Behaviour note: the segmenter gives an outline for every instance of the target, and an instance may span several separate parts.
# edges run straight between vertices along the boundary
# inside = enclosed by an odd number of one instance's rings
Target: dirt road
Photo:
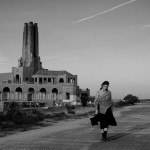
[[[100,131],[99,126],[91,126],[89,118],[75,119],[61,121],[50,126],[37,129],[23,132],[21,132],[4,137],[0,137],[0,150],[89,150],[130,150],[149,150],[150,145],[149,140],[150,142],[150,104],[137,104],[139,105],[123,107],[123,109],[115,111],[114,114],[118,123],[118,127],[110,127],[108,137],[108,142],[100,142],[101,135]]]

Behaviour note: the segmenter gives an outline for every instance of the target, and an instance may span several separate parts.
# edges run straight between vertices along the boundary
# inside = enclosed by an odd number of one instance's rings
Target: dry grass
[[[46,110],[40,109],[32,109],[16,110],[16,111],[14,110],[10,112],[5,116],[1,116],[1,120],[0,125],[1,129],[0,136],[5,136],[10,134],[14,134],[17,132],[23,132],[28,130],[32,130],[38,128],[44,127],[46,126],[50,126],[58,122],[59,121],[67,119],[78,119],[87,117],[92,114],[94,113],[94,107],[87,107],[77,106],[79,107],[75,107],[75,114],[68,114],[66,108],[64,107],[51,108]]]

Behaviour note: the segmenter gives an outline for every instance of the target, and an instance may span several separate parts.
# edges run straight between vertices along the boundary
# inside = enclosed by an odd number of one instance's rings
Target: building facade
[[[12,72],[8,73],[1,73],[0,76],[0,100],[1,102],[10,101],[20,101],[24,102],[27,101],[43,102],[47,103],[48,106],[53,106],[54,102],[60,102],[64,101],[69,102],[76,101],[80,96],[80,90],[78,85],[77,76],[70,73],[64,70],[58,71],[44,69],[40,60],[39,51],[39,40],[38,36],[39,36],[37,23],[30,22],[24,24],[23,39],[22,55],[21,57],[18,61],[18,67],[12,67]]]

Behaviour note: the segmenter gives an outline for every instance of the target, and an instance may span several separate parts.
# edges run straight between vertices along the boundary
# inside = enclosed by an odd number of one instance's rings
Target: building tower
[[[38,28],[37,23],[30,22],[28,23],[24,23],[23,39],[22,54],[21,58],[18,61],[18,67],[13,67],[12,69],[14,81],[16,82],[16,81],[20,83],[25,82],[32,82],[32,75],[36,73],[37,71],[42,69],[42,64],[40,60],[39,51],[39,47],[38,32]]]
[[[39,47],[38,32],[38,28],[37,23],[29,22],[30,23],[25,23],[24,25],[23,40],[22,57],[22,66],[28,67],[32,65],[34,68],[34,72],[35,72],[40,69],[41,69],[41,64],[39,54]]]

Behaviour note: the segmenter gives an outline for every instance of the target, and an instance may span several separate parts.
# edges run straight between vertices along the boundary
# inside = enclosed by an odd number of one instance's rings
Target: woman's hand
[[[98,110],[96,108],[95,113],[96,114],[98,114]]]

